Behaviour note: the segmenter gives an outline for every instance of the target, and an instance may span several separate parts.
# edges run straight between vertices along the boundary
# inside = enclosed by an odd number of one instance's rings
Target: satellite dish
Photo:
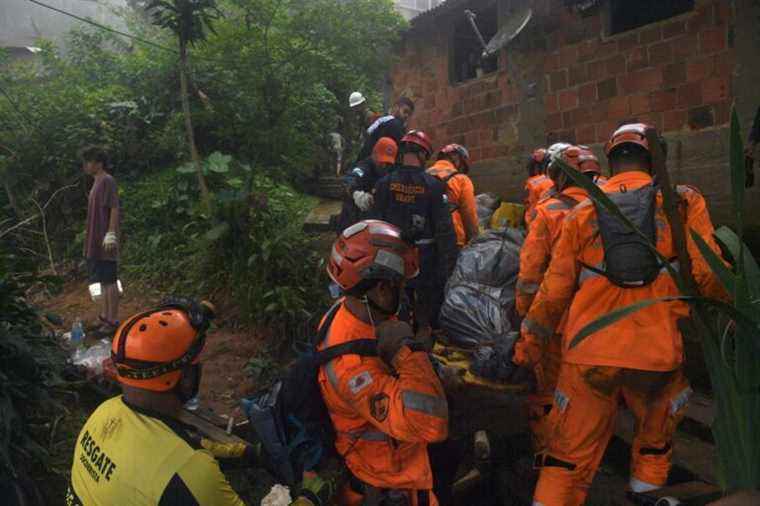
[[[513,39],[517,37],[532,19],[533,13],[531,7],[527,7],[508,18],[504,25],[490,41],[486,45],[482,56],[485,58],[493,56],[500,50],[508,45]]]

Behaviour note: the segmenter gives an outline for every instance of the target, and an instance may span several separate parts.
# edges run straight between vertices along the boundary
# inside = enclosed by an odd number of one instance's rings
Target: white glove
[[[118,241],[115,232],[107,232],[103,240],[102,244],[105,249],[109,251],[116,248]]]
[[[374,199],[371,193],[360,191],[355,191],[353,194],[353,199],[356,205],[361,211],[366,212],[371,208],[374,203]]]

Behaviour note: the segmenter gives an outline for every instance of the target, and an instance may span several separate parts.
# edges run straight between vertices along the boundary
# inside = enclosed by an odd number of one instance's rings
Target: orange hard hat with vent
[[[378,220],[364,220],[344,230],[334,243],[327,268],[329,276],[346,293],[353,295],[362,295],[376,280],[387,280],[398,281],[415,277],[419,272],[417,250],[402,239],[400,229],[386,222]]]
[[[618,147],[625,144],[634,144],[643,148],[647,151],[650,151],[650,147],[646,137],[646,130],[653,127],[649,125],[641,123],[633,123],[620,126],[612,135],[605,147],[605,154],[609,157],[612,152]]]
[[[112,343],[112,357],[119,382],[142,389],[161,392],[171,390],[179,382],[184,367],[198,363],[200,354],[205,346],[205,335],[213,315],[213,307],[210,303],[204,302],[199,304],[188,299],[169,299],[157,308],[135,315],[128,319],[118,328]]]

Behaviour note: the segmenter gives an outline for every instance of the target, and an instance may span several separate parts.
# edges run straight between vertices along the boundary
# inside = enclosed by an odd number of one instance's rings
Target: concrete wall
[[[61,42],[65,34],[72,29],[84,23],[62,14],[29,2],[25,0],[0,0],[0,47],[14,47],[35,46],[39,38],[50,39],[57,43]],[[124,29],[124,23],[114,12],[114,8],[122,8],[127,6],[126,0],[44,0],[44,3],[84,18],[90,18],[97,22],[120,29]]]
[[[411,126],[429,131],[438,146],[452,141],[467,145],[474,159],[473,176],[477,191],[495,191],[512,200],[520,196],[526,154],[535,147],[561,140],[592,145],[598,152],[619,122],[635,119],[655,124],[669,140],[671,170],[676,181],[697,185],[707,197],[717,222],[729,222],[731,211],[728,168],[728,127],[731,105],[736,98],[745,132],[760,101],[760,72],[758,15],[760,0],[697,0],[693,11],[634,30],[607,36],[609,15],[607,0],[584,17],[564,6],[564,0],[537,0],[531,2],[535,17],[511,45],[499,54],[499,72],[452,86],[449,79],[451,32],[462,16],[461,8],[414,24],[399,51],[400,60],[391,73],[395,95],[408,94],[420,103]],[[498,0],[500,21],[526,4],[527,0]],[[760,224],[760,202],[756,188],[748,194],[749,220]],[[466,5],[477,12],[495,2],[486,0],[473,0]]]

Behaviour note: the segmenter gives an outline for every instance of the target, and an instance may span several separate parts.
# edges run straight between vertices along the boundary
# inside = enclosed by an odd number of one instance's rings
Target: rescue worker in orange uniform
[[[449,207],[452,212],[452,220],[457,238],[457,244],[460,249],[479,234],[477,208],[473,183],[468,176],[470,156],[468,151],[465,147],[458,144],[450,144],[443,147],[438,153],[437,160],[431,167],[427,169],[427,173],[441,180],[446,186]]]
[[[520,268],[516,289],[516,308],[520,317],[525,317],[541,284],[552,255],[552,250],[557,241],[564,218],[574,207],[587,198],[587,192],[573,182],[556,163],[550,163],[547,172],[558,192],[544,198],[535,208],[535,218],[531,225],[520,253]],[[537,382],[537,392],[529,398],[530,409],[529,413],[531,428],[534,435],[534,446],[538,451],[545,443],[545,416],[551,408],[561,357],[561,349],[559,339],[554,336],[546,345],[541,362],[535,365],[534,371]],[[584,146],[569,146],[554,155],[560,158],[566,163],[592,180],[601,173],[599,162],[590,149]],[[524,342],[521,338],[515,345],[515,363],[522,363]]]
[[[538,148],[532,152],[528,160],[527,169],[529,176],[524,185],[524,197],[523,202],[525,209],[525,219],[526,227],[529,227],[531,222],[534,217],[533,210],[536,205],[544,193],[553,187],[553,183],[550,178],[546,175],[546,171],[549,161],[548,151],[544,148]]]
[[[677,321],[690,313],[684,302],[663,302],[643,308],[595,332],[572,348],[570,344],[582,328],[605,314],[641,301],[680,294],[666,267],[639,238],[602,207],[588,199],[576,206],[566,217],[541,287],[522,326],[523,340],[519,363],[529,367],[539,364],[566,311],[567,318],[562,337],[562,360],[553,406],[548,416],[549,432],[546,449],[536,456],[536,465],[542,468],[532,504],[540,506],[583,505],[590,485],[613,431],[620,399],[624,400],[637,420],[632,452],[630,489],[641,494],[665,485],[671,464],[673,433],[682,416],[691,391],[682,370],[683,344]],[[663,209],[662,195],[653,180],[651,156],[643,124],[627,124],[615,131],[605,149],[614,175],[602,189],[652,241],[665,260],[677,258],[671,231]],[[678,186],[693,275],[703,295],[724,298],[725,294],[688,232],[696,232],[719,254],[705,200],[697,190],[686,186]],[[677,269],[677,261],[671,260],[671,267]]]
[[[418,271],[417,250],[403,240],[400,229],[382,220],[365,220],[344,230],[334,244],[328,267],[329,275],[341,288],[345,296],[326,335],[323,347],[333,346],[359,339],[377,339],[378,357],[343,355],[326,364],[319,371],[320,388],[336,432],[336,447],[352,476],[349,484],[343,492],[341,505],[373,504],[405,504],[411,506],[437,505],[427,444],[445,440],[448,434],[448,407],[443,388],[425,352],[412,350],[408,345],[415,337],[409,324],[394,319],[401,303],[405,281],[415,276]]]

